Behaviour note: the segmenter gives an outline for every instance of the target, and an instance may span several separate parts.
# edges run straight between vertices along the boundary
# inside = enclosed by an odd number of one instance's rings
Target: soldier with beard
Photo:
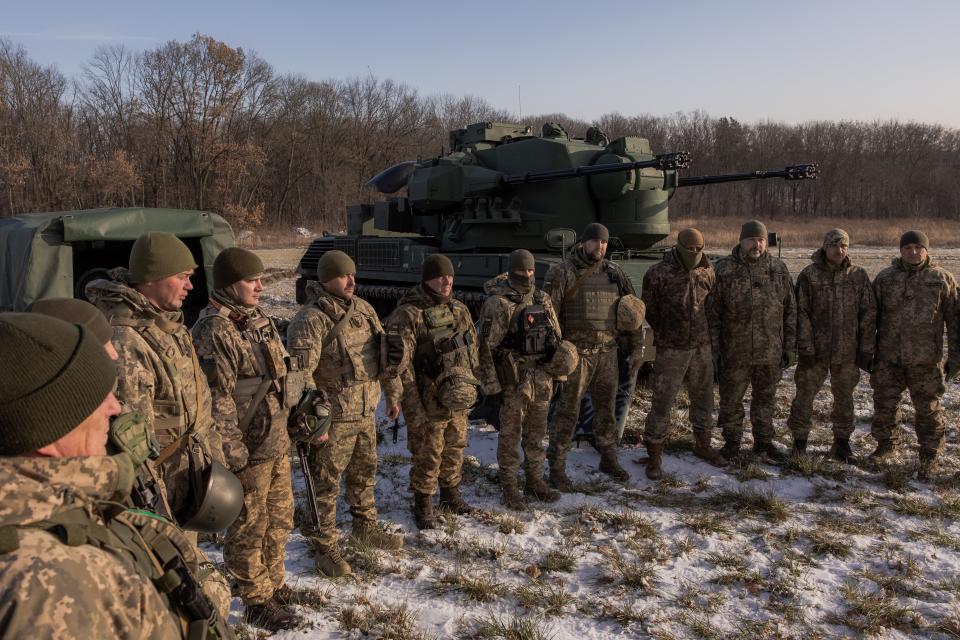
[[[958,287],[953,275],[933,262],[928,254],[929,239],[922,231],[908,231],[900,237],[900,256],[877,275],[873,284],[877,308],[877,333],[875,357],[871,380],[874,393],[874,417],[871,431],[878,444],[870,458],[883,461],[893,455],[898,438],[899,404],[904,389],[909,390],[916,412],[915,424],[919,446],[920,479],[928,479],[944,441],[944,419],[940,399],[945,390],[945,378],[953,381],[960,373],[960,319],[958,315]],[[948,335],[948,353],[945,373],[943,361],[943,336],[945,327]]]
[[[760,221],[752,220],[742,224],[739,243],[729,255],[719,260],[715,267],[717,279],[708,307],[715,367],[719,372],[720,403],[718,420],[725,442],[721,454],[728,460],[734,459],[740,450],[744,419],[743,398],[749,385],[753,388],[750,415],[754,437],[753,451],[775,462],[783,462],[787,456],[774,445],[773,418],[776,390],[784,369],[796,364],[796,305],[794,288],[786,265],[767,251],[767,229]]]
[[[707,312],[707,299],[716,281],[716,273],[704,253],[704,237],[697,229],[688,228],[679,232],[676,246],[660,262],[649,269],[644,276],[642,298],[646,304],[647,320],[653,329],[656,352],[652,384],[653,390],[652,408],[646,419],[644,442],[649,454],[646,470],[647,478],[656,479],[662,477],[661,462],[663,448],[670,428],[670,413],[680,387],[686,383],[690,401],[689,416],[695,440],[694,454],[716,466],[725,466],[726,460],[711,445],[714,399],[713,390],[714,372]]]
[[[525,509],[525,502],[518,490],[517,478],[520,465],[518,445],[522,444],[525,467],[525,493],[539,501],[555,502],[561,495],[548,487],[543,478],[545,455],[543,443],[547,428],[547,416],[555,379],[571,371],[577,358],[575,347],[570,343],[561,341],[560,326],[549,297],[534,285],[535,257],[526,249],[517,249],[508,256],[508,272],[486,282],[484,289],[487,296],[481,311],[480,324],[481,341],[479,375],[487,395],[502,393],[497,457],[501,487],[505,506],[517,510]],[[568,370],[559,372],[555,367],[568,360]]]
[[[309,449],[310,472],[314,475],[317,507],[320,519],[314,541],[320,552],[316,565],[325,576],[336,577],[349,574],[352,568],[339,551],[339,536],[336,525],[336,504],[342,476],[345,481],[345,498],[352,515],[352,533],[355,538],[376,547],[394,550],[403,546],[403,536],[378,522],[375,497],[377,457],[376,410],[381,396],[381,385],[386,398],[387,417],[395,420],[399,414],[399,382],[385,365],[382,350],[383,328],[373,308],[355,294],[356,265],[346,253],[335,250],[324,253],[317,265],[318,282],[308,283],[306,304],[297,312],[287,329],[287,343],[291,353],[308,374],[307,387],[317,391],[321,402],[328,405],[332,422],[325,440]]]
[[[453,264],[445,255],[433,254],[423,260],[421,282],[406,293],[395,311],[385,320],[388,368],[400,376],[403,386],[402,403],[413,460],[410,482],[414,495],[413,512],[418,529],[436,528],[432,497],[439,485],[440,506],[458,514],[469,513],[472,509],[461,496],[460,487],[464,452],[467,442],[468,412],[476,402],[479,383],[474,372],[478,365],[478,339],[469,310],[464,304],[452,298],[454,274]]]
[[[235,246],[220,252],[214,263],[214,289],[192,332],[197,352],[211,388],[215,423],[223,438],[226,458],[241,480],[244,492],[244,509],[228,531],[223,558],[245,606],[244,619],[273,631],[296,628],[303,620],[284,607],[297,599],[297,594],[284,583],[285,544],[293,527],[294,502],[291,481],[287,419],[291,404],[298,401],[305,384],[300,370],[288,370],[288,359],[275,323],[258,308],[264,268],[258,255]]]
[[[814,399],[829,374],[833,399],[832,424],[834,439],[831,455],[838,460],[849,463],[854,459],[849,440],[854,430],[853,391],[860,379],[860,369],[870,372],[874,349],[876,309],[872,286],[864,268],[852,264],[848,255],[849,235],[841,229],[832,229],[825,234],[822,247],[811,256],[812,263],[803,269],[797,279],[798,328],[797,333],[798,363],[795,375],[796,393],[787,424],[793,434],[793,450],[797,455],[805,453],[811,424]]]
[[[592,223],[585,228],[579,243],[574,246],[566,259],[552,266],[545,276],[543,289],[549,295],[558,314],[564,338],[575,345],[579,354],[579,364],[564,384],[550,431],[548,454],[551,484],[561,492],[572,492],[573,486],[566,472],[566,458],[571,447],[574,430],[579,418],[581,400],[588,388],[596,412],[593,422],[594,443],[601,456],[599,470],[623,482],[630,476],[617,459],[617,435],[615,419],[615,405],[618,382],[618,339],[621,333],[618,327],[618,307],[625,296],[635,297],[632,284],[619,266],[605,258],[610,232],[602,224]],[[642,354],[642,337],[638,333],[630,337],[627,348],[631,361],[638,360]],[[639,318],[642,325],[642,309]]]

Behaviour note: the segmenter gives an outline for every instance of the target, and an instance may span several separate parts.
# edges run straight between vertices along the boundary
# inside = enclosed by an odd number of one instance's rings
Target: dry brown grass
[[[299,236],[290,229],[286,228],[276,228],[261,227],[251,230],[252,234],[235,229],[234,232],[237,239],[237,245],[249,249],[267,249],[301,247],[307,247],[317,236]]]
[[[849,218],[785,218],[769,219],[758,216],[770,230],[779,233],[784,244],[789,247],[819,247],[825,231],[837,227],[845,229],[850,235],[853,246],[897,247],[900,234],[907,230],[919,229],[927,233],[935,247],[960,247],[960,221],[934,218],[853,219]],[[660,244],[669,246],[675,243],[678,231],[686,227],[695,227],[704,233],[708,251],[724,253],[737,243],[741,224],[751,216],[738,217],[704,218],[680,218],[671,220],[671,235]]]

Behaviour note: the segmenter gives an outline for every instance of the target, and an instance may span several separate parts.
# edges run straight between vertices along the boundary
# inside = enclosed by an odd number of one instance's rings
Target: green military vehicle
[[[0,220],[0,311],[22,311],[36,300],[52,297],[83,297],[84,287],[93,280],[104,277],[111,268],[127,266],[130,250],[135,239],[147,231],[162,231],[175,234],[187,244],[200,268],[193,280],[194,287],[183,306],[187,323],[191,324],[208,300],[208,283],[212,281],[212,264],[218,252],[235,244],[231,226],[219,215],[202,211],[150,208],[107,208],[103,209],[49,213],[30,213]]]

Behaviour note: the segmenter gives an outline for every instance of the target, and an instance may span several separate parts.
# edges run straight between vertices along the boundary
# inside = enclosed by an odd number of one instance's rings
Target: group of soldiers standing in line
[[[5,510],[0,520],[0,618],[7,620],[6,636],[26,632],[73,638],[94,628],[118,637],[230,637],[228,585],[178,524],[201,532],[228,525],[223,558],[249,620],[274,631],[303,623],[291,607],[307,596],[284,583],[284,551],[294,514],[289,453],[292,441],[309,445],[308,468],[315,487],[316,521],[311,535],[321,573],[335,578],[351,571],[339,548],[336,507],[342,479],[355,538],[378,548],[402,547],[403,534],[378,519],[375,495],[377,459],[376,410],[382,396],[389,419],[404,413],[413,460],[410,475],[414,521],[421,530],[438,526],[433,497],[439,491],[439,506],[459,515],[473,510],[459,491],[469,413],[480,395],[500,395],[499,478],[506,507],[524,510],[528,499],[552,503],[575,488],[565,469],[583,395],[589,390],[594,407],[593,435],[601,471],[622,482],[630,478],[617,459],[616,401],[619,353],[634,373],[642,363],[644,318],[652,325],[657,352],[653,375],[653,403],[645,422],[646,476],[659,479],[676,394],[687,385],[696,455],[719,467],[737,457],[741,446],[746,388],[752,386],[753,450],[774,463],[786,458],[773,442],[774,395],[783,370],[796,364],[797,393],[788,422],[797,455],[806,453],[814,397],[829,375],[834,396],[832,457],[850,463],[854,417],[852,393],[863,369],[873,375],[875,459],[890,457],[897,442],[899,396],[908,388],[915,407],[922,477],[928,477],[945,437],[940,399],[947,379],[960,372],[960,322],[955,278],[929,261],[927,236],[913,230],[902,235],[899,257],[873,281],[848,258],[849,236],[832,229],[794,285],[784,264],[768,253],[766,227],[752,220],[742,226],[739,245],[712,267],[700,231],[684,228],[673,248],[645,276],[641,300],[619,265],[605,258],[609,232],[597,222],[588,226],[570,253],[547,271],[542,290],[535,287],[535,257],[522,248],[509,255],[507,272],[487,282],[477,330],[467,307],[453,297],[454,264],[437,253],[425,258],[420,279],[382,324],[371,306],[356,295],[356,266],[347,254],[331,250],[322,256],[305,304],[288,324],[285,344],[277,325],[259,307],[264,267],[254,252],[229,248],[216,257],[210,301],[191,331],[183,325],[181,309],[197,265],[189,248],[172,234],[150,232],[134,242],[129,266],[87,286],[88,303],[63,299],[37,302],[31,314],[0,314],[0,475]],[[711,448],[714,375],[719,379],[722,450]],[[225,466],[237,475],[242,492],[216,482]],[[944,325],[950,340],[945,373],[942,362]],[[45,598],[36,598],[36,576],[42,575]],[[548,412],[555,395],[556,409],[548,428]]]

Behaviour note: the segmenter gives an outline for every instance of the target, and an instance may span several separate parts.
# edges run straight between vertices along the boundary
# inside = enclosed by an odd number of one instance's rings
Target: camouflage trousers
[[[834,438],[848,439],[854,431],[854,415],[853,392],[860,379],[860,370],[854,362],[842,363],[832,363],[827,360],[817,360],[812,365],[798,364],[795,374],[796,392],[787,424],[794,438],[806,440],[811,429],[813,405],[814,400],[829,374],[833,401],[831,417]]]
[[[377,447],[375,417],[369,416],[357,421],[335,422],[330,426],[328,440],[322,444],[310,447],[308,457],[315,484],[317,505],[320,519],[315,537],[318,546],[328,548],[333,546],[340,540],[336,524],[336,509],[342,475],[345,483],[345,500],[354,519],[375,522],[377,518],[375,494],[377,463]]]
[[[580,361],[575,371],[569,375],[561,391],[557,407],[550,428],[549,445],[547,455],[552,465],[563,466],[572,445],[573,434],[579,419],[580,405],[584,393],[589,389],[595,413],[593,424],[594,445],[600,450],[615,448],[618,438],[615,420],[615,405],[618,382],[618,352],[615,347],[603,351],[580,351]]]
[[[417,425],[407,434],[412,442],[410,446],[413,456],[413,464],[410,475],[410,487],[416,493],[431,495],[436,493],[438,484],[443,487],[454,487],[460,485],[464,452],[467,442],[467,430],[468,418],[466,412],[455,413],[451,419],[434,419]]]
[[[227,570],[236,581],[239,594],[245,604],[261,604],[270,599],[274,591],[284,583],[285,544],[293,527],[294,506],[289,455],[249,465],[237,473],[244,489],[244,506],[238,518],[228,530],[224,553]]]
[[[690,400],[689,417],[694,433],[711,433],[714,404],[713,384],[714,374],[710,344],[689,350],[657,348],[652,380],[653,393],[652,406],[645,423],[644,440],[645,445],[661,444],[667,439],[670,426],[670,412],[673,407],[681,385],[686,384]]]
[[[782,371],[779,365],[756,365],[723,368],[720,375],[719,386],[720,402],[719,406],[718,425],[726,442],[738,442],[742,441],[744,414],[743,399],[748,386],[752,387],[752,398],[750,408],[750,417],[754,442],[771,442],[774,436],[773,417],[776,400],[776,389],[782,375]]]
[[[921,449],[930,452],[939,451],[943,444],[945,429],[940,399],[946,389],[942,364],[932,364],[905,366],[881,361],[875,363],[871,378],[871,384],[874,394],[874,416],[871,432],[876,441],[898,440],[898,423],[900,419],[900,402],[903,391],[908,389],[915,409],[915,425],[918,442]]]
[[[525,463],[525,473],[528,478],[542,476],[545,457],[543,442],[547,429],[547,416],[553,388],[552,380],[546,376],[532,372],[520,385],[512,385],[504,387],[502,405],[500,411],[500,426],[497,455],[501,485],[516,484],[520,464],[520,455],[517,447],[521,445]]]

